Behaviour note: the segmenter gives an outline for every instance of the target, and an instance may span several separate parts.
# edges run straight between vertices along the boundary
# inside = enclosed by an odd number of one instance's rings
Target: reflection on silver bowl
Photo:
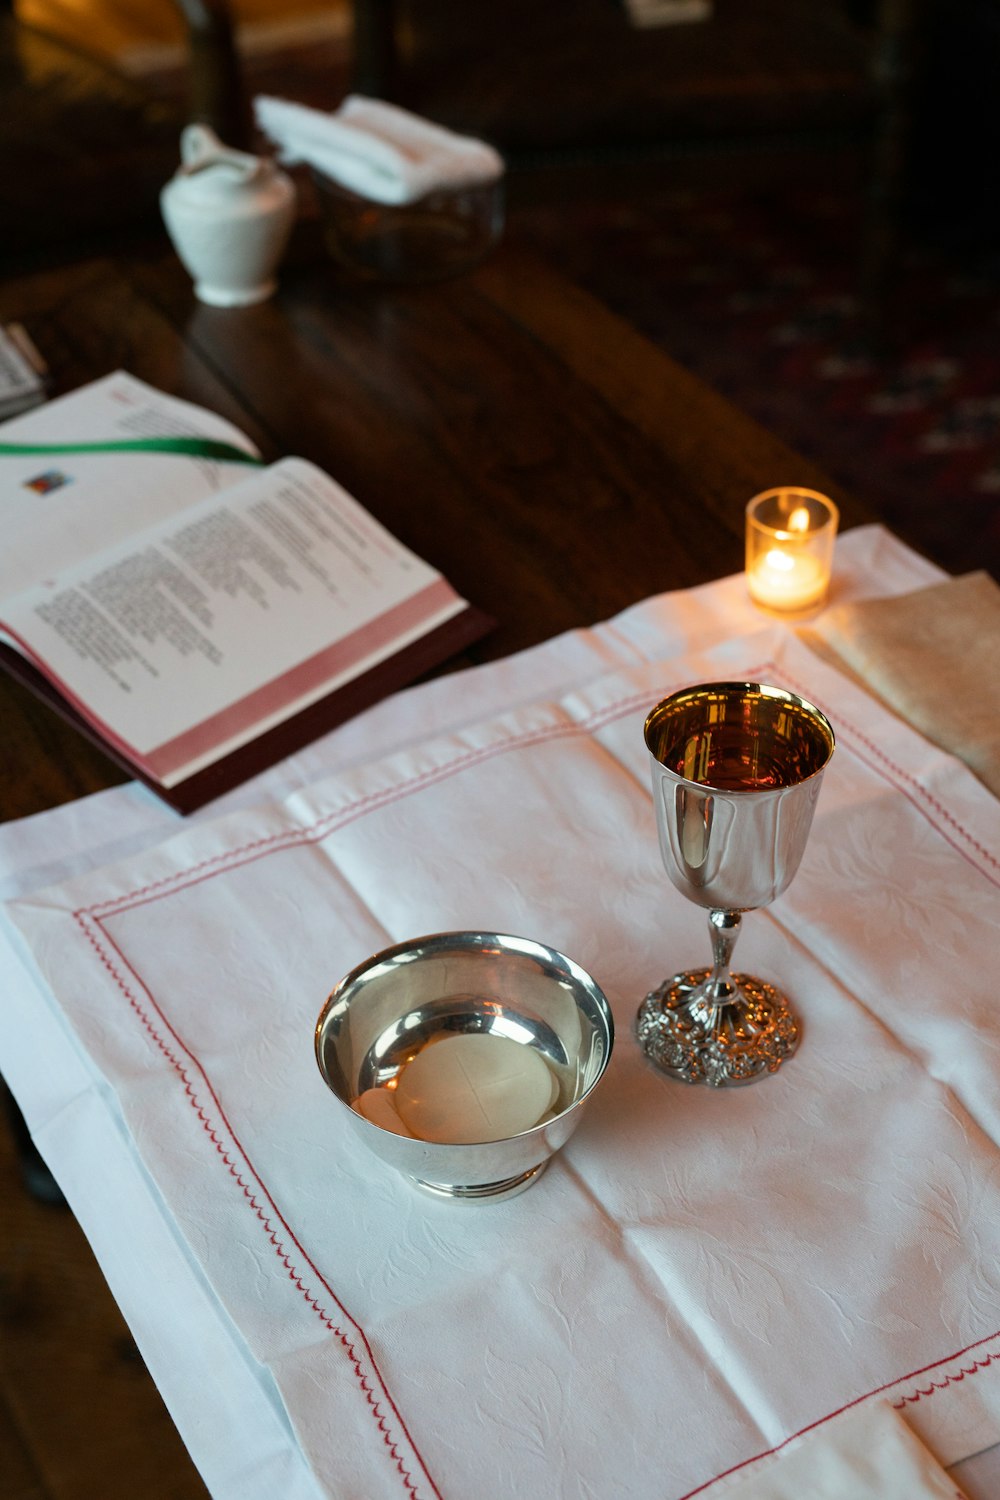
[[[333,990],[318,1019],[315,1034],[316,1058],[324,1081],[345,1108],[354,1134],[378,1157],[433,1194],[454,1199],[481,1200],[513,1196],[534,1182],[579,1123],[585,1104],[609,1064],[615,1027],[607,1000],[593,979],[571,959],[532,940],[494,933],[448,932],[423,937],[382,951],[352,970]],[[390,1084],[432,1040],[472,1033],[506,1038],[540,1053],[557,1082],[556,1102],[541,1123],[506,1138],[475,1143],[444,1143],[395,1134],[370,1122],[351,1107],[365,1091]]]

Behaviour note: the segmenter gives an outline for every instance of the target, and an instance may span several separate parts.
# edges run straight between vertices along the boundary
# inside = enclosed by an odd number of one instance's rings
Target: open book
[[[200,805],[437,664],[484,633],[492,622],[460,598],[441,575],[399,543],[339,485],[309,462],[292,457],[265,468],[249,440],[226,420],[118,372],[0,426],[0,655],[5,666],[44,696],[121,763],[182,812]]]

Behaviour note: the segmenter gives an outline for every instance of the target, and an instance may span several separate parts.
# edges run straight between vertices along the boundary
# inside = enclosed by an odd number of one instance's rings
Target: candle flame
[[[804,506],[798,506],[791,513],[788,520],[788,529],[792,532],[807,532],[810,528],[810,514],[808,508]]]

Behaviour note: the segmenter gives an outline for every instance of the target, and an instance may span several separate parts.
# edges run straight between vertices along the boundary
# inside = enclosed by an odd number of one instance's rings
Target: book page
[[[95,452],[0,454],[0,598],[62,571],[158,521],[246,477],[246,464],[170,453]],[[117,372],[0,425],[0,442],[32,445],[112,442],[162,436],[198,437],[225,441],[254,456],[257,449],[231,423],[192,404],[161,393],[124,372]]]
[[[134,761],[168,787],[385,658],[466,607],[440,574],[401,545],[334,481],[303,459],[289,459],[266,470],[253,471],[223,494],[208,498],[93,561],[58,573],[3,603],[0,626],[81,712]]]

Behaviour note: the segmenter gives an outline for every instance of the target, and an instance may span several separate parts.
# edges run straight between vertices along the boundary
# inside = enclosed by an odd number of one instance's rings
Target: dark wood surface
[[[100,61],[21,20],[12,8],[0,10],[0,267],[22,266],[32,257],[107,242],[107,235],[156,225],[159,188],[176,165],[178,137],[188,111],[181,105],[155,98],[136,83]]]
[[[466,660],[496,658],[573,626],[588,625],[649,594],[703,582],[743,566],[743,505],[758,490],[786,481],[831,490],[824,477],[558,275],[509,247],[468,277],[437,286],[390,291],[343,282],[308,240],[297,245],[276,299],[256,309],[222,312],[197,305],[182,269],[161,247],[144,259],[98,261],[7,283],[0,291],[0,318],[22,320],[50,364],[59,393],[119,367],[234,419],[272,459],[293,452],[317,462],[344,484],[403,541],[446,573],[461,592],[497,618],[498,627]],[[9,1210],[0,1239],[0,1500],[106,1500],[110,1496],[194,1500],[205,1493],[69,1212],[31,1201],[18,1181],[11,1136],[0,1129],[0,1192]],[[21,688],[0,677],[0,811],[5,820],[29,814],[121,780],[115,767]],[[847,496],[835,492],[846,526],[869,518]]]
[[[466,660],[495,659],[574,626],[590,624],[649,594],[695,584],[743,566],[743,505],[760,488],[795,482],[833,491],[823,474],[711,392],[597,303],[536,262],[509,249],[466,278],[434,286],[388,290],[342,281],[326,261],[303,253],[286,271],[278,298],[257,308],[225,312],[196,304],[187,278],[171,256],[89,263],[7,283],[0,291],[0,318],[21,318],[52,367],[58,392],[118,368],[228,416],[255,440],[269,459],[296,452],[328,470],[412,549],[441,569],[463,595],[498,620],[497,628]],[[22,690],[0,678],[2,815],[19,817],[121,780],[118,770]],[[838,493],[845,526],[865,517],[849,497]]]
[[[723,138],[744,141],[786,131],[871,129],[887,99],[891,77],[899,62],[911,7],[908,0],[861,6],[830,0],[714,0],[711,17],[701,23],[636,27],[619,0],[478,0],[473,7],[464,0],[355,0],[357,55],[356,87],[403,103],[454,128],[483,136],[518,156],[543,150],[696,145]]]

